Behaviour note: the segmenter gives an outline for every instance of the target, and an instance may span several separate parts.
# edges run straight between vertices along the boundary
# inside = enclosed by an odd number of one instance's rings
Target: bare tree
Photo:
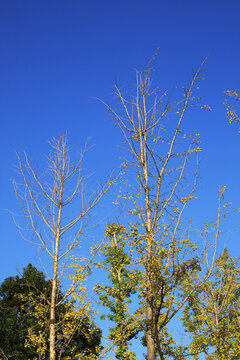
[[[67,142],[67,135],[62,135],[59,140],[54,138],[50,143],[51,149],[47,161],[47,166],[44,175],[39,175],[25,151],[23,160],[17,154],[18,164],[18,171],[22,180],[21,183],[14,182],[14,186],[18,202],[21,206],[23,214],[28,225],[27,230],[31,230],[33,234],[32,242],[41,247],[46,251],[50,258],[52,263],[52,284],[51,297],[50,301],[46,299],[46,303],[49,308],[49,356],[50,360],[56,360],[56,337],[59,326],[56,322],[56,309],[68,298],[73,294],[82,280],[83,274],[88,268],[94,255],[80,268],[79,267],[72,284],[68,289],[63,297],[59,298],[58,295],[65,268],[69,257],[74,248],[79,244],[79,238],[83,233],[83,227],[90,214],[91,210],[96,206],[112,185],[110,179],[103,186],[99,187],[90,193],[86,188],[85,180],[86,180],[82,167],[83,159],[87,149],[87,142],[82,150],[76,162],[72,163],[70,157],[70,149]],[[79,208],[76,217],[70,218],[68,208],[77,198],[78,202],[76,206]],[[66,340],[66,344],[69,344],[72,334],[69,334]],[[63,349],[62,348],[59,355],[59,360]],[[22,227],[18,227],[22,232]]]
[[[142,295],[145,299],[146,317],[147,360],[155,360],[157,350],[161,359],[164,360],[164,356],[161,347],[160,334],[171,319],[186,302],[187,296],[176,302],[177,289],[181,287],[183,279],[186,278],[186,266],[192,274],[197,268],[197,261],[191,261],[190,251],[194,248],[188,237],[189,231],[183,231],[183,213],[189,201],[193,198],[197,183],[197,162],[193,163],[192,156],[200,151],[198,134],[190,134],[184,131],[182,127],[183,120],[188,110],[199,105],[199,97],[194,94],[198,91],[196,83],[200,76],[200,71],[205,62],[204,60],[192,77],[188,87],[183,89],[183,98],[179,101],[171,102],[166,93],[152,88],[151,72],[152,68],[151,61],[145,72],[136,71],[136,84],[134,95],[130,98],[126,96],[116,83],[115,88],[115,95],[118,101],[118,106],[114,108],[104,103],[114,118],[123,135],[126,149],[130,155],[124,164],[123,178],[125,176],[124,172],[128,172],[128,190],[124,197],[133,201],[133,207],[128,213],[136,215],[138,219],[133,230],[135,242],[144,270],[145,280]],[[209,108],[203,104],[202,108]],[[174,126],[170,120],[174,120]],[[165,307],[165,313],[162,312]]]

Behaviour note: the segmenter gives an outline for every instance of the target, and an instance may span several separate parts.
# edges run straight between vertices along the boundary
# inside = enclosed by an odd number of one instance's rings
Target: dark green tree
[[[50,300],[51,290],[51,281],[46,279],[44,273],[29,264],[23,271],[22,276],[9,277],[0,285],[0,348],[2,353],[0,353],[0,359],[4,359],[3,354],[9,359],[16,360],[20,360],[27,359],[31,360],[48,358],[48,348],[39,352],[32,342],[28,342],[29,334],[29,329],[34,329],[35,333],[40,332],[43,338],[37,340],[48,344],[49,328],[45,323],[49,321],[47,315],[48,307],[43,306]],[[81,319],[79,319],[79,323],[74,334],[71,333],[71,341],[70,345],[65,347],[65,350],[61,353],[62,347],[66,345],[70,339],[60,335],[57,341],[57,358],[62,359],[67,359],[78,358],[77,354],[82,353],[86,359],[93,359],[97,357],[100,348],[101,336],[101,331],[87,315]],[[57,318],[57,324],[61,327],[64,321],[66,326],[69,320],[66,316],[70,311],[74,312],[74,304],[69,301],[65,301],[58,309]],[[40,313],[39,308],[43,309],[46,308],[46,313]],[[58,296],[59,300],[63,295],[59,290]]]

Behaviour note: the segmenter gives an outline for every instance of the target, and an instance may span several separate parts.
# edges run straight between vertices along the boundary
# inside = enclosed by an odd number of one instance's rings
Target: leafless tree
[[[84,156],[87,150],[87,144],[86,142],[75,164],[70,160],[70,150],[67,140],[67,136],[63,135],[58,139],[53,138],[50,144],[50,152],[47,158],[47,165],[44,174],[40,176],[25,151],[23,154],[23,160],[17,153],[18,164],[17,168],[22,180],[21,182],[14,181],[14,186],[17,199],[22,208],[22,212],[27,222],[27,230],[31,231],[33,235],[31,242],[44,249],[51,259],[52,267],[52,282],[51,299],[46,301],[49,308],[49,356],[50,360],[56,360],[56,333],[58,329],[56,322],[56,309],[68,298],[73,294],[78,285],[78,279],[81,279],[81,274],[88,269],[94,255],[90,258],[76,275],[73,283],[62,298],[58,298],[59,289],[68,258],[79,243],[79,238],[83,233],[83,229],[85,222],[89,217],[92,209],[96,206],[111,187],[112,182],[109,180],[102,186],[100,186],[90,193],[86,186],[86,177],[83,170],[83,162]],[[75,204],[75,209],[77,206],[77,215],[71,219],[69,210],[74,200],[78,200]],[[23,226],[18,222],[19,228],[23,234]]]

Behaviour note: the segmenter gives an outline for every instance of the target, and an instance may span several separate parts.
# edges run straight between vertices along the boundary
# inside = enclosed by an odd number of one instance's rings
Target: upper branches
[[[192,198],[197,182],[197,173],[198,161],[194,171],[189,165],[191,155],[197,153],[201,150],[199,144],[199,134],[189,134],[183,130],[182,125],[183,119],[188,109],[194,106],[200,106],[199,99],[195,94],[198,88],[196,83],[200,78],[200,71],[205,63],[205,59],[193,75],[188,87],[183,89],[183,97],[178,101],[172,102],[165,92],[152,88],[151,71],[151,62],[145,71],[136,71],[135,94],[131,97],[126,96],[116,83],[114,91],[118,104],[116,108],[104,103],[115,120],[116,125],[121,129],[125,143],[125,148],[131,154],[126,163],[128,168],[132,168],[132,172],[137,175],[131,185],[130,192],[139,216],[147,230],[155,229],[162,215],[166,211],[172,215],[178,203],[180,214],[188,201]],[[189,189],[186,179],[192,173],[193,186]],[[147,217],[147,207],[149,212]],[[136,183],[138,188],[134,187]]]
[[[47,157],[47,164],[44,174],[39,175],[38,170],[34,168],[31,160],[24,151],[22,159],[17,153],[18,167],[18,172],[22,181],[18,182],[14,181],[14,187],[17,198],[28,224],[28,230],[32,231],[34,235],[34,242],[43,247],[51,257],[53,257],[56,238],[62,239],[67,232],[71,231],[71,241],[60,242],[62,251],[59,254],[59,260],[67,255],[73,248],[78,243],[79,237],[82,232],[84,219],[89,215],[91,210],[97,205],[104,195],[110,188],[112,183],[109,178],[103,186],[97,186],[95,190],[90,193],[86,189],[86,182],[87,178],[83,170],[83,162],[87,149],[87,141],[84,146],[75,162],[72,161],[70,156],[71,150],[68,145],[67,140],[67,135],[62,135],[59,140],[54,138],[50,143],[50,151]],[[74,200],[78,200],[78,209],[75,216],[70,217],[65,208],[72,204]],[[19,228],[22,233],[23,227],[19,223]]]

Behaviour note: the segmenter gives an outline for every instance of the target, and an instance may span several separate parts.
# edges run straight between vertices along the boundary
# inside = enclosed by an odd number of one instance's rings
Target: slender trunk
[[[152,278],[151,274],[152,272],[151,268],[152,256],[152,248],[151,250],[152,244],[151,233],[148,233],[147,254],[146,274],[147,278],[147,298],[146,309],[147,331],[146,335],[147,345],[147,360],[155,360],[155,344],[153,330],[153,323],[154,322],[153,315],[153,299],[152,282]]]
[[[50,356],[50,360],[54,360],[56,359],[55,342],[55,315],[57,287],[57,279],[58,265],[58,261],[56,253],[54,255],[53,278],[52,285],[51,301],[50,310],[50,329],[49,346]]]
[[[146,222],[147,232],[147,253],[146,260],[147,294],[146,309],[147,331],[146,335],[147,345],[147,360],[155,360],[155,344],[153,330],[154,319],[153,314],[153,299],[152,276],[152,245],[153,237],[152,230],[151,209],[149,189],[148,169],[147,160],[147,131],[144,132],[143,153],[143,165],[145,192],[145,201],[147,224]]]
[[[55,342],[56,338],[56,315],[55,317],[56,309],[56,300],[58,285],[57,277],[58,275],[58,259],[59,251],[60,231],[61,223],[62,209],[63,187],[63,182],[61,182],[60,194],[59,199],[58,205],[58,209],[57,224],[54,250],[53,269],[52,291],[51,294],[50,317],[49,334],[50,332],[49,341],[49,351],[50,355],[49,359],[52,360],[56,360],[56,346]]]

